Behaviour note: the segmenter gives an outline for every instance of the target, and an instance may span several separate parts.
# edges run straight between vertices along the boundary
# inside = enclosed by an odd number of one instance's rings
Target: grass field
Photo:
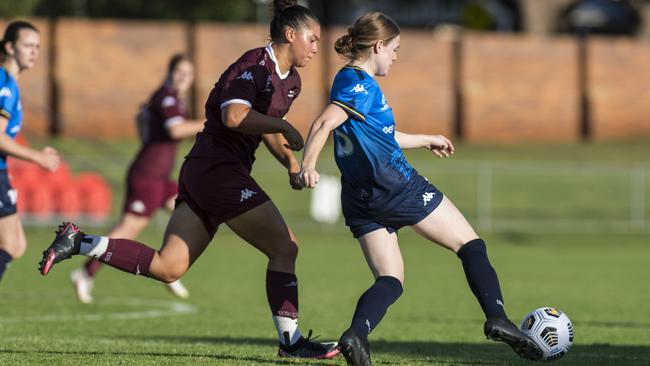
[[[158,283],[104,268],[96,280],[95,305],[77,304],[68,281],[68,273],[82,262],[79,258],[59,264],[46,279],[36,272],[40,253],[50,242],[54,228],[28,228],[28,254],[13,263],[0,284],[0,365],[274,365],[283,364],[344,365],[343,358],[329,361],[296,361],[277,358],[275,334],[264,294],[265,258],[223,227],[212,244],[183,279],[193,294],[188,302],[176,300]],[[499,274],[509,314],[517,324],[526,313],[540,306],[553,305],[567,313],[574,323],[575,339],[573,350],[558,365],[650,365],[650,293],[647,282],[650,277],[650,233],[640,230],[616,234],[601,230],[595,233],[544,232],[510,229],[484,231],[493,265]],[[459,260],[453,255],[425,241],[407,229],[399,234],[406,266],[405,292],[370,338],[375,365],[524,365],[507,346],[485,340],[482,334],[482,313],[466,284]],[[341,222],[335,226],[312,224],[307,216],[309,193],[289,191],[284,173],[271,162],[267,154],[261,153],[255,174],[279,206],[302,244],[297,270],[301,283],[301,327],[305,333],[311,328],[325,340],[335,340],[348,325],[358,296],[373,281],[356,243]],[[459,146],[455,160],[440,162],[420,153],[408,154],[410,161],[456,201],[469,217],[475,217],[475,188],[471,170],[454,173],[452,167],[487,162],[499,165],[543,164],[580,167],[603,162],[617,166],[647,166],[650,146],[642,142],[629,144],[490,147]],[[630,202],[615,195],[628,184],[613,176],[573,175],[557,181],[552,173],[533,175],[495,175],[493,208],[497,217],[543,217],[626,219]],[[115,185],[117,203],[121,198],[121,180],[133,146],[127,142],[101,146],[63,141],[56,146],[69,156],[74,169],[100,169]],[[154,224],[139,238],[157,248],[162,227]],[[322,171],[335,173],[329,152],[322,157]],[[106,232],[107,226],[91,231]],[[450,174],[436,174],[438,168]]]

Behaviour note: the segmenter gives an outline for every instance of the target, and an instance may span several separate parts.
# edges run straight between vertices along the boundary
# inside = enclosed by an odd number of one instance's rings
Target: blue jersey
[[[349,118],[334,130],[336,161],[342,175],[342,208],[346,223],[356,239],[377,229],[385,228],[389,233],[394,232],[402,227],[416,224],[433,212],[443,198],[443,194],[415,171],[406,160],[395,138],[395,125],[392,110],[374,78],[361,69],[348,66],[339,71],[334,80],[330,98],[331,102],[347,112]]]
[[[22,126],[22,107],[20,101],[20,97],[17,83],[13,76],[4,68],[0,66],[0,115],[8,120],[8,123],[4,133],[13,139],[16,137]],[[0,169],[7,169],[7,157],[4,153],[0,152]]]
[[[417,173],[406,160],[395,138],[395,124],[392,109],[388,104],[375,79],[360,68],[346,66],[337,73],[331,90],[330,101],[348,112],[349,118],[334,130],[335,148],[335,158],[342,175],[342,185],[347,195],[365,200],[377,200],[390,199],[406,187]]]

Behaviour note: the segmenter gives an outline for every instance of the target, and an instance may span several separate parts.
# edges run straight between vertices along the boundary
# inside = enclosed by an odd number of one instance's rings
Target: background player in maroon
[[[107,236],[112,237],[135,239],[148,224],[154,213],[160,208],[173,209],[178,189],[175,179],[169,179],[174,166],[178,141],[184,138],[192,137],[203,129],[203,123],[189,120],[190,116],[185,100],[194,80],[194,68],[192,62],[184,54],[175,54],[170,60],[164,82],[153,94],[138,115],[138,129],[142,145],[128,171],[125,200],[121,220]],[[83,303],[91,303],[93,299],[91,293],[93,286],[94,277],[103,264],[98,260],[91,258],[81,268],[71,272],[71,278],[78,300]],[[175,295],[186,299],[189,295],[188,290],[178,280],[167,284],[167,288]]]
[[[271,44],[248,51],[222,74],[206,102],[206,125],[182,166],[179,181],[179,196],[166,230],[162,248],[156,251],[136,241],[83,234],[73,223],[63,223],[53,243],[44,253],[40,268],[42,274],[47,274],[52,265],[75,254],[88,255],[121,270],[154,278],[167,283],[178,280],[206,248],[220,224],[225,223],[237,234],[268,257],[266,282],[267,296],[280,341],[279,356],[329,359],[339,353],[335,342],[317,343],[303,337],[298,327],[298,282],[294,273],[298,247],[294,237],[274,204],[250,175],[256,149],[262,140],[273,154],[288,170],[290,183],[297,190],[300,186],[297,176],[299,165],[292,152],[302,149],[303,141],[299,132],[283,118],[300,92],[301,83],[296,67],[306,66],[316,52],[320,34],[320,26],[317,19],[309,10],[290,1],[275,0],[275,14],[270,26]]]

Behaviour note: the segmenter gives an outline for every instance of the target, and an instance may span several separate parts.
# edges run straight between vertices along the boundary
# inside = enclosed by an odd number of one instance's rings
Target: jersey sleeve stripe
[[[4,109],[0,109],[0,116],[4,117],[8,119],[11,119],[11,113],[8,111]]]
[[[344,111],[345,111],[354,116],[357,117],[363,121],[365,121],[365,116],[357,111],[352,107],[345,103],[338,100],[333,100],[332,103],[344,109]]]
[[[252,108],[252,104],[247,100],[241,99],[231,99],[221,103],[220,108],[221,109],[231,104],[242,104],[246,105],[251,108]]]

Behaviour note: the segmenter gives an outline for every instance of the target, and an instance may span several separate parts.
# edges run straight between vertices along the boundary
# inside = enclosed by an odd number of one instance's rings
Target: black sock
[[[4,250],[0,248],[0,279],[1,279],[10,261],[13,259],[11,255]]]
[[[486,317],[495,317],[507,318],[504,308],[503,300],[497,275],[490,263],[488,258],[485,244],[483,240],[479,238],[466,243],[456,254],[461,260],[469,286],[478,300],[483,311]]]
[[[401,295],[403,291],[401,283],[397,278],[390,276],[379,276],[376,281],[359,299],[356,307],[351,326],[359,336],[367,336],[371,331],[375,329],[385,314],[388,307],[396,301]]]

